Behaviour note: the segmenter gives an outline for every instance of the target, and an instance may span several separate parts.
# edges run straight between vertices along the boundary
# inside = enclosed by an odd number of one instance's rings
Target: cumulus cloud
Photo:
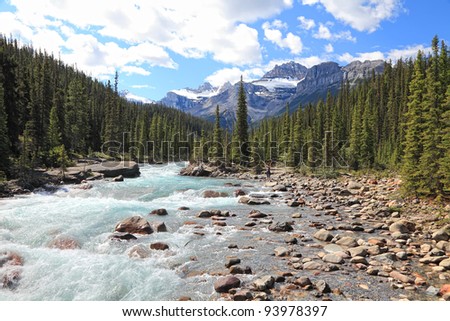
[[[254,64],[261,61],[261,48],[259,44],[257,31],[247,25],[261,18],[269,18],[292,6],[294,0],[267,0],[251,1],[231,0],[227,1],[217,0],[204,1],[200,0],[187,1],[183,0],[154,0],[150,1],[142,0],[129,1],[113,0],[68,0],[62,1],[44,0],[33,2],[22,0],[11,0],[11,4],[17,8],[16,14],[23,24],[35,28],[63,25],[70,25],[85,31],[93,31],[102,36],[120,40],[133,45],[147,42],[166,50],[170,50],[188,58],[201,58],[209,55],[221,62],[238,65]],[[233,54],[223,54],[224,50]]]
[[[300,22],[300,26],[302,29],[309,30],[315,27],[316,25],[315,21],[312,19],[307,19],[307,18],[303,16],[300,16],[296,19]]]
[[[219,87],[228,82],[234,84],[240,80],[241,74],[245,82],[250,82],[261,78],[267,70],[267,69],[263,67],[259,67],[243,70],[234,66],[233,68],[224,68],[217,71],[205,78],[205,81],[209,82],[212,86]]]
[[[338,56],[337,57],[339,61],[347,63],[358,60],[360,61],[371,60],[390,60],[394,62],[394,63],[401,58],[404,59],[412,58],[416,57],[419,50],[423,52],[427,53],[431,52],[431,47],[426,47],[422,45],[416,45],[412,46],[409,46],[402,49],[393,49],[384,53],[380,51],[357,53],[353,55],[348,52]]]
[[[317,39],[322,39],[331,41],[344,40],[355,42],[356,42],[356,38],[352,36],[351,32],[349,31],[343,31],[333,34],[327,26],[326,27],[323,23],[319,23],[319,28],[317,32],[313,34],[313,37]]]
[[[261,26],[264,31],[265,39],[275,44],[279,47],[283,49],[289,49],[291,53],[296,55],[301,53],[303,49],[303,45],[302,41],[300,37],[290,32],[287,33],[285,37],[283,37],[283,33],[280,29],[287,27],[286,25],[281,23],[279,20],[276,20],[271,23],[270,22],[266,22]]]
[[[335,0],[302,0],[303,5],[311,5],[320,4],[331,14],[337,19],[359,31],[373,32],[378,29],[382,21],[394,18],[402,8],[402,0]]]

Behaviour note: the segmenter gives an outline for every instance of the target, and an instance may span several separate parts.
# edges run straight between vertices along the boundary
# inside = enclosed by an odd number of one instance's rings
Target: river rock
[[[389,231],[392,233],[396,232],[405,233],[411,233],[415,231],[415,224],[412,222],[402,219],[403,220],[399,220],[393,223],[389,226]]]
[[[320,263],[316,261],[310,261],[303,264],[303,269],[306,270],[321,270],[323,267],[324,266]]]
[[[249,199],[247,203],[245,204],[250,205],[270,205],[270,202],[268,200],[260,199]]]
[[[244,289],[237,292],[233,295],[233,300],[236,301],[243,301],[250,300],[254,297],[253,296],[250,290],[248,290]]]
[[[362,188],[364,186],[360,183],[355,181],[349,181],[347,185],[347,188],[353,190],[358,190]]]
[[[13,291],[18,285],[21,278],[21,272],[20,268],[23,264],[23,260],[21,256],[14,252],[6,251],[8,252],[0,252],[0,277],[1,283],[3,288],[8,288]]]
[[[258,210],[253,210],[249,213],[248,217],[251,218],[264,218],[268,216],[268,215],[263,213]]]
[[[359,245],[353,237],[345,236],[336,241],[336,244],[347,247],[355,247]]]
[[[359,256],[363,257],[367,256],[367,247],[365,246],[359,246],[357,247],[356,247],[348,249],[349,252],[352,258],[353,257]]]
[[[110,236],[111,241],[112,240],[116,240],[118,241],[125,240],[127,241],[132,240],[136,240],[137,238],[133,235],[129,233],[115,233]]]
[[[226,197],[229,195],[225,192],[221,192],[209,190],[207,190],[203,192],[202,196],[205,198],[213,198]]]
[[[389,273],[390,277],[403,283],[409,283],[413,284],[415,280],[411,276],[405,275],[397,271],[393,271]]]
[[[270,275],[266,275],[261,278],[258,279],[253,282],[253,285],[256,290],[261,291],[269,290],[269,289],[273,288],[275,282],[275,278],[274,277]]]
[[[335,244],[328,244],[323,247],[323,248],[326,252],[331,253],[342,252],[343,250],[344,249],[340,246]]]
[[[293,230],[293,229],[292,225],[288,222],[277,222],[268,226],[268,229],[273,232],[288,232]]]
[[[279,257],[283,257],[288,256],[290,252],[287,248],[283,247],[278,247],[274,249],[274,251],[275,255]]]
[[[442,285],[439,291],[439,295],[442,296],[444,296],[450,294],[450,284],[446,284]]]
[[[287,187],[285,185],[279,184],[274,186],[273,186],[272,190],[274,191],[278,191],[283,192],[287,191]]]
[[[439,263],[439,266],[443,267],[447,270],[450,270],[450,258],[443,260]]]
[[[56,248],[62,250],[74,249],[78,249],[81,248],[80,245],[77,240],[74,239],[68,236],[58,236],[48,244],[49,249],[50,248]]]
[[[240,287],[241,282],[237,277],[233,276],[224,276],[226,277],[219,278],[214,284],[214,288],[216,292],[221,293],[226,293],[231,289]]]
[[[134,246],[128,251],[128,256],[131,258],[137,258],[144,259],[150,257],[151,253],[150,249],[146,246],[142,244],[138,244]]]
[[[237,197],[239,196],[243,196],[247,195],[247,192],[241,189],[238,189],[234,191],[234,195]]]
[[[448,241],[450,238],[450,225],[447,225],[436,231],[432,234],[432,239],[439,242],[440,241]]]
[[[326,254],[322,259],[324,262],[336,264],[340,264],[344,263],[344,261],[342,257],[336,254],[330,253],[328,254]]]
[[[243,267],[239,265],[234,265],[229,268],[230,275],[231,274],[252,274],[252,269],[248,266]]]
[[[315,287],[319,292],[324,294],[327,293],[331,293],[331,289],[327,283],[323,280],[320,280],[315,283]]]
[[[157,250],[167,250],[169,249],[169,245],[165,244],[167,243],[159,242],[154,243],[150,244],[150,249]]]
[[[302,218],[302,214],[300,213],[295,213],[290,216],[293,218]]]
[[[164,222],[153,222],[152,225],[154,231],[157,232],[167,232],[167,228]]]
[[[436,248],[437,248],[446,252],[450,252],[450,242],[446,241],[440,241],[436,244]]]
[[[153,230],[150,225],[148,221],[141,216],[135,216],[128,218],[118,223],[115,228],[115,231],[120,232],[124,232],[134,234],[149,234],[153,233]]]
[[[303,287],[312,285],[312,284],[311,280],[307,277],[306,276],[302,276],[298,278],[294,281],[294,284],[299,285],[297,286]]]
[[[225,267],[230,268],[231,266],[239,264],[242,261],[239,258],[235,257],[228,257],[225,264]]]
[[[178,210],[181,211],[185,211],[190,210],[190,208],[185,206],[181,206],[183,207],[179,207]]]
[[[96,172],[104,175],[104,177],[111,178],[117,177],[121,175],[126,178],[131,178],[138,177],[140,174],[139,165],[132,161],[128,161],[116,162],[106,161],[108,162],[103,162],[99,164],[87,165],[84,170],[87,172]]]
[[[211,212],[206,210],[204,210],[200,211],[197,215],[197,217],[202,218],[209,218],[213,216],[213,212],[212,214]]]
[[[314,234],[314,238],[315,238],[322,241],[328,242],[332,240],[333,239],[333,235],[328,231],[324,229],[321,229]]]
[[[158,209],[156,209],[150,212],[151,215],[155,215],[162,216],[168,215],[168,213],[166,209],[162,208]]]

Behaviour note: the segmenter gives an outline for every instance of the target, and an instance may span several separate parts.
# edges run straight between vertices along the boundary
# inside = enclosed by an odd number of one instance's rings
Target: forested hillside
[[[143,160],[144,154],[148,154],[154,161],[168,161],[169,147],[173,149],[174,160],[190,158],[187,151],[193,148],[179,148],[186,153],[178,156],[179,147],[192,147],[194,133],[200,133],[202,129],[211,130],[212,125],[204,121],[170,108],[158,105],[145,105],[129,102],[118,94],[118,75],[112,85],[109,81],[105,84],[64,63],[51,55],[28,46],[20,46],[17,41],[0,36],[0,173],[9,177],[17,176],[18,172],[40,166],[60,166],[68,156],[84,156],[102,151],[117,158],[124,151],[134,159]],[[165,141],[175,142],[170,145],[161,143]],[[148,141],[156,142],[153,144],[144,144]]]
[[[380,75],[375,75],[351,89],[348,84],[342,87],[337,96],[330,95],[316,104],[304,106],[291,115],[288,106],[284,117],[265,120],[251,133],[252,141],[257,142],[254,147],[255,155],[260,155],[262,159],[283,161],[290,165],[307,167],[311,169],[324,168],[332,169],[346,167],[353,169],[394,169],[402,173],[405,192],[420,195],[441,195],[450,190],[450,61],[446,44],[435,37],[432,42],[432,51],[430,55],[419,52],[416,59],[400,60],[394,64],[386,63],[384,72]]]

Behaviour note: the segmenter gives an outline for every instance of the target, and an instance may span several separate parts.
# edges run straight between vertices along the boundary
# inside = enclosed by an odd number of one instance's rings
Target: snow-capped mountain
[[[292,111],[302,104],[317,101],[320,97],[325,97],[328,91],[337,92],[344,80],[353,85],[360,80],[370,76],[372,72],[381,73],[384,69],[384,61],[375,61],[355,62],[343,67],[333,62],[322,63],[309,69],[295,62],[291,62],[276,66],[260,79],[249,83],[243,83],[246,93],[249,116],[251,121],[257,121],[270,116],[278,115],[284,111],[286,103],[290,104]],[[197,89],[188,88],[170,91],[161,101],[163,104],[183,110],[197,116],[212,120],[215,116],[215,108],[219,104],[222,115],[223,125],[229,126],[234,122],[239,83],[232,85],[228,82],[219,88],[205,82]]]

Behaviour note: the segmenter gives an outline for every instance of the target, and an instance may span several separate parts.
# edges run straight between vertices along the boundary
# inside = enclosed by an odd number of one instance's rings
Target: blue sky
[[[450,24],[448,18],[450,10],[450,0],[226,0],[42,0],[38,1],[22,0],[1,0],[0,5],[0,32],[18,38],[22,43],[31,44],[60,56],[66,62],[104,81],[113,78],[115,71],[119,71],[120,89],[129,91],[131,96],[159,101],[169,90],[187,87],[195,88],[207,80],[217,87],[227,81],[234,83],[243,75],[245,81],[257,79],[277,64],[293,60],[309,67],[325,61],[335,61],[344,66],[354,60],[391,59],[414,56],[418,50],[428,50],[432,37],[436,34],[448,43],[450,39]]]

